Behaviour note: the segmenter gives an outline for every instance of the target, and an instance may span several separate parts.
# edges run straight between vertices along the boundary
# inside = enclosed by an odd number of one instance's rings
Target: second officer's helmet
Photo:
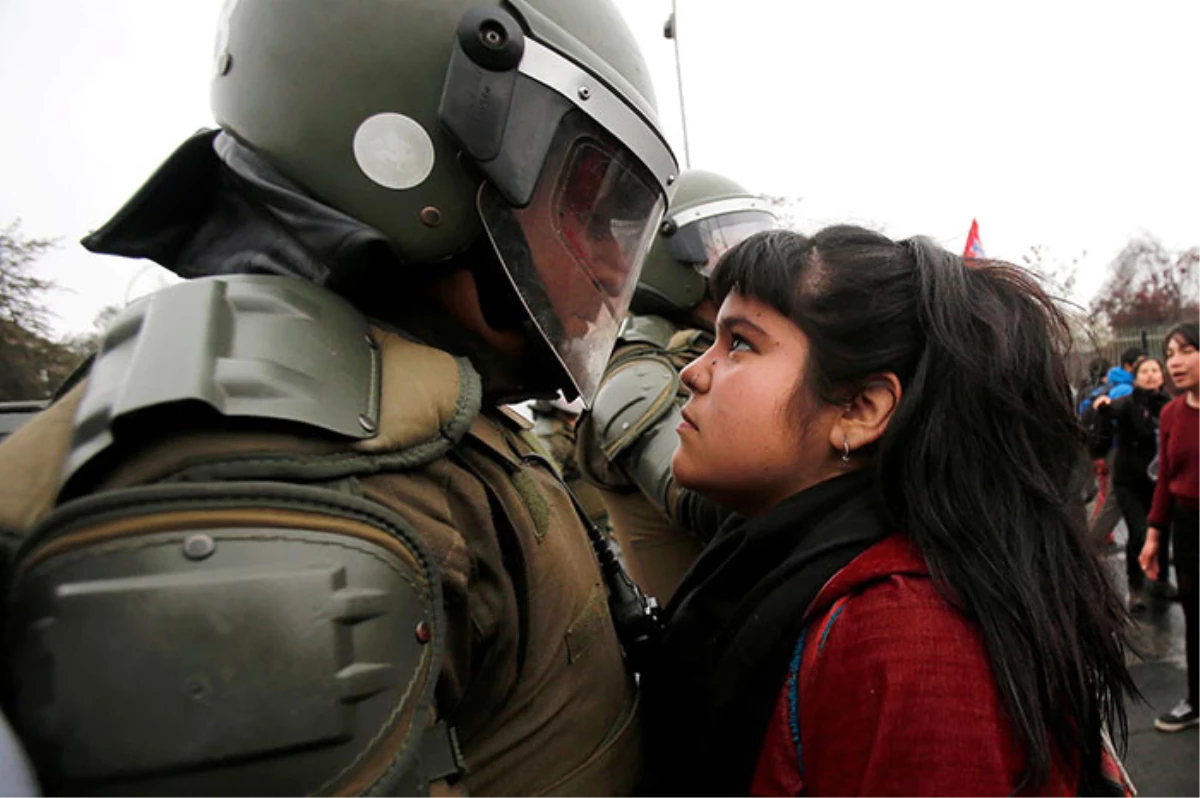
[[[707,277],[723,253],[754,233],[775,228],[778,223],[766,200],[749,192],[733,180],[708,171],[691,170],[681,173],[669,213],[664,220],[645,263],[632,305],[633,312],[679,316],[696,307],[707,296]]]
[[[570,378],[560,387],[591,399],[678,174],[674,157],[659,128],[650,76],[632,35],[610,0],[508,0],[483,4],[459,0],[225,0],[214,57],[213,108],[218,124],[319,200],[383,232],[406,265],[430,270],[486,234],[537,330]]]

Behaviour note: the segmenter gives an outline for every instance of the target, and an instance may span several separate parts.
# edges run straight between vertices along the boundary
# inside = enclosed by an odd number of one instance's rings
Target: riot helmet
[[[677,316],[695,308],[707,295],[707,277],[723,253],[752,234],[779,226],[767,200],[750,193],[736,182],[720,175],[700,170],[689,170],[680,175],[672,204],[646,259],[632,306],[635,313]]]
[[[226,0],[216,45],[212,108],[220,125],[319,200],[383,232],[404,264],[432,270],[486,235],[537,334],[554,353],[568,378],[560,388],[588,399],[594,394],[677,175],[677,164],[659,129],[649,75],[634,39],[610,0],[518,0],[475,6],[462,0],[254,0]]]

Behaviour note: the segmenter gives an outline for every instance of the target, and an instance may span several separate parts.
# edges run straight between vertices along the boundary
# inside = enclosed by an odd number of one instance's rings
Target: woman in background
[[[1171,710],[1155,719],[1155,727],[1160,731],[1173,732],[1197,725],[1198,628],[1196,615],[1198,607],[1197,573],[1200,568],[1200,519],[1200,385],[1200,351],[1197,346],[1198,328],[1197,323],[1182,323],[1173,328],[1164,339],[1168,370],[1180,394],[1163,409],[1160,417],[1159,468],[1145,543],[1140,556],[1140,565],[1151,579],[1164,578],[1159,549],[1163,530],[1170,525],[1179,598],[1184,612],[1185,624],[1188,689],[1187,696]]]
[[[1099,396],[1094,400],[1092,409],[1085,416],[1084,423],[1099,428],[1099,434],[1115,438],[1115,455],[1113,460],[1112,485],[1127,528],[1126,564],[1130,612],[1139,613],[1145,609],[1143,594],[1144,575],[1138,560],[1146,537],[1147,519],[1154,493],[1155,483],[1148,474],[1149,467],[1157,452],[1159,415],[1171,397],[1163,390],[1164,378],[1162,366],[1158,360],[1144,356],[1134,363],[1134,388],[1132,393],[1114,400],[1107,396]]]

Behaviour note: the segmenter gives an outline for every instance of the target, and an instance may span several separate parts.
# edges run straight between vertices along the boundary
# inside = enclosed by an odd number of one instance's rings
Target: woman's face
[[[1157,390],[1163,386],[1164,378],[1161,367],[1156,360],[1146,360],[1138,367],[1135,379],[1135,383],[1136,387],[1148,390]]]
[[[672,462],[676,482],[749,516],[757,515],[789,496],[838,472],[836,455],[829,445],[830,429],[842,408],[809,398],[796,402],[793,397],[807,369],[809,347],[807,337],[795,324],[767,304],[731,292],[722,305],[717,318],[717,337],[712,347],[683,370],[684,381],[693,394],[683,409],[684,422],[679,425],[680,445]]]
[[[1176,335],[1168,342],[1167,351],[1167,368],[1176,386],[1182,391],[1196,391],[1200,383],[1200,353],[1195,346],[1188,342],[1180,335]]]

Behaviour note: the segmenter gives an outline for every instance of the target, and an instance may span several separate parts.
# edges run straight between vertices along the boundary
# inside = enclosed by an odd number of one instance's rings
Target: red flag
[[[981,259],[985,258],[984,249],[979,234],[978,221],[973,218],[963,254],[963,259],[970,258]]]

